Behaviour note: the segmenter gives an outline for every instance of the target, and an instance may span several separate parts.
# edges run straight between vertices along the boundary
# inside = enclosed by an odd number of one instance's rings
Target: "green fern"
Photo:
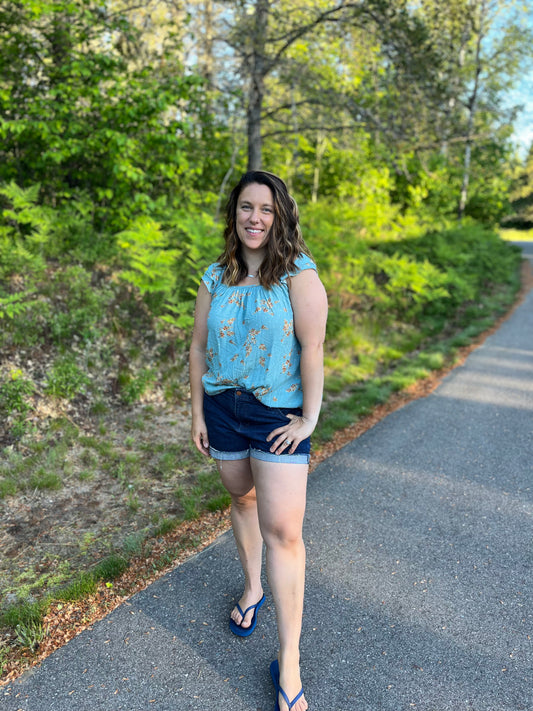
[[[14,319],[22,314],[30,308],[37,301],[34,299],[29,299],[28,297],[35,293],[33,289],[26,291],[4,297],[0,296],[0,319],[5,318]]]
[[[142,295],[160,293],[164,295],[171,294],[175,284],[176,262],[180,255],[180,250],[170,248],[167,237],[163,232],[159,223],[148,217],[138,217],[128,229],[118,234],[118,244],[122,249],[127,260],[129,268],[123,270],[120,274],[121,278],[137,287]]]
[[[15,273],[23,273],[27,275],[44,270],[46,249],[51,237],[52,222],[51,213],[49,209],[37,204],[40,186],[34,185],[24,189],[13,182],[0,186],[0,195],[3,199],[4,206],[0,214],[0,276],[9,276]]]

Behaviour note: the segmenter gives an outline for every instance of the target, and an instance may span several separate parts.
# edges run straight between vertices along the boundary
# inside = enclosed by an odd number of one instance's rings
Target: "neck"
[[[252,276],[251,275],[255,276],[258,274],[261,264],[261,262],[251,261],[245,260],[245,264],[248,276]]]
[[[247,249],[243,244],[242,246],[242,252],[241,254],[248,274],[257,274],[262,263],[266,251],[263,247],[256,250],[251,250]]]

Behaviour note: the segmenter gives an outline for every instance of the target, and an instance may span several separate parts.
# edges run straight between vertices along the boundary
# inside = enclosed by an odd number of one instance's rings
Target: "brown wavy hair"
[[[303,239],[299,222],[299,212],[296,202],[289,193],[285,182],[274,174],[264,171],[249,171],[243,175],[230,194],[226,208],[226,226],[224,231],[225,249],[218,259],[218,263],[225,267],[223,282],[229,285],[236,285],[247,276],[248,271],[242,255],[241,244],[236,229],[236,215],[238,199],[244,188],[251,184],[265,185],[271,190],[273,198],[274,217],[266,247],[266,253],[258,272],[258,280],[265,289],[280,283],[281,277],[295,269],[295,261],[301,253],[311,256]]]

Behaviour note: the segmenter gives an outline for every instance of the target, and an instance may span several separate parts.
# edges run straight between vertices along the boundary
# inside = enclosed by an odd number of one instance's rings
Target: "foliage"
[[[522,165],[516,167],[512,182],[510,198],[511,202],[511,209],[502,221],[502,225],[508,228],[515,228],[521,230],[530,230],[533,226],[533,144],[532,144]]]
[[[42,274],[45,267],[45,247],[50,237],[50,218],[49,211],[37,204],[39,189],[37,184],[24,189],[12,182],[10,184],[0,185],[0,203],[2,207],[0,227],[0,281],[15,274]],[[21,311],[24,307],[19,298],[19,302],[11,301],[11,312],[6,309],[7,315],[12,317]]]
[[[180,328],[190,328],[192,324],[192,315],[194,300],[200,279],[207,263],[214,260],[221,250],[218,235],[211,217],[207,213],[199,212],[191,215],[178,211],[164,229],[162,225],[147,217],[140,218],[132,223],[127,230],[119,234],[117,239],[128,267],[120,272],[120,278],[136,287],[144,297],[151,310],[163,320]]]
[[[77,394],[84,391],[86,386],[90,384],[90,380],[77,364],[72,355],[68,354],[59,358],[54,364],[48,376],[45,388],[46,392],[55,397],[72,398]]]
[[[22,371],[18,370],[12,370],[5,379],[0,380],[0,419],[9,424],[9,427],[14,437],[19,437],[24,434],[27,428],[26,417],[33,407],[31,399],[35,386],[32,380],[24,377]]]
[[[19,370],[9,372],[8,378],[0,384],[0,407],[8,416],[13,413],[26,414],[31,408],[31,406],[26,399],[33,393],[34,387],[33,382],[23,377],[23,373]]]
[[[417,348],[428,335],[436,337],[448,324],[483,317],[483,309],[468,312],[468,305],[478,303],[498,285],[515,284],[520,257],[520,251],[508,246],[493,232],[476,224],[442,232],[369,243],[361,240],[326,256],[327,270],[321,274],[330,294],[326,366],[332,383],[339,374],[342,386],[363,380],[396,362],[407,353]],[[336,244],[344,245],[341,238]]]
[[[8,295],[4,297],[0,297],[0,319],[4,318],[8,318],[12,320],[20,316],[32,306],[32,302],[30,298],[34,292],[32,291],[26,291]]]
[[[151,383],[155,382],[157,378],[156,373],[150,368],[144,368],[135,376],[131,375],[127,370],[122,370],[118,376],[118,385],[120,389],[121,397],[123,402],[130,405],[138,401],[147,389]]]
[[[130,61],[128,47],[139,41],[139,32],[124,12],[109,12],[100,0],[45,3],[25,0],[3,11],[3,24],[11,30],[0,37],[0,66],[3,70],[3,89],[0,93],[0,134],[1,142],[0,181],[15,181],[24,188],[37,183],[42,184],[41,201],[55,207],[64,206],[71,216],[89,218],[95,231],[111,233],[123,228],[134,215],[159,214],[173,204],[183,204],[192,194],[194,179],[201,171],[198,154],[191,166],[188,140],[205,118],[199,79],[181,67],[177,37],[167,37],[165,56],[149,55],[140,67]],[[31,78],[39,75],[38,83]]]
[[[473,224],[464,228],[456,228],[437,233],[429,232],[424,236],[406,241],[403,247],[406,253],[416,258],[429,260],[433,265],[446,273],[450,292],[450,307],[455,309],[466,300],[476,299],[483,291],[489,290],[492,285],[507,282],[520,263],[521,253],[519,249],[505,244],[495,232],[479,225]],[[396,243],[379,244],[381,250],[389,252],[396,249]]]

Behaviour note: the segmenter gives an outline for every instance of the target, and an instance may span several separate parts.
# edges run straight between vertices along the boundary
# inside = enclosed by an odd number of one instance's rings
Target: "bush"
[[[477,320],[482,316],[478,301],[485,299],[495,285],[509,285],[514,281],[520,260],[520,251],[507,245],[494,233],[479,225],[471,224],[460,228],[403,239],[367,242],[355,236],[349,243],[333,239],[319,250],[325,257],[324,263],[319,262],[322,278],[328,291],[330,306],[328,318],[326,368],[329,384],[338,389],[370,377],[379,367],[384,368],[419,346],[426,336],[439,334],[447,323],[472,318],[468,313],[469,304],[475,306]],[[339,246],[336,252],[331,248],[336,242]]]
[[[21,437],[27,430],[26,416],[34,408],[30,399],[35,389],[32,381],[25,378],[20,370],[12,370],[4,380],[0,382],[0,419],[8,423],[11,435],[16,438]]]
[[[7,416],[15,414],[25,414],[31,409],[31,405],[28,401],[34,390],[34,385],[31,381],[23,377],[22,371],[18,370],[12,370],[7,379],[0,383],[0,410]]]
[[[97,339],[102,333],[102,322],[112,296],[109,288],[104,283],[94,287],[91,282],[93,276],[84,268],[78,265],[57,270],[48,286],[44,286],[43,293],[48,296],[54,306],[50,311],[47,321],[43,329],[43,337],[48,337],[55,344],[59,346],[63,345],[70,347],[74,339],[83,344]]]
[[[449,314],[465,301],[475,299],[483,289],[489,288],[491,284],[507,283],[521,261],[521,253],[519,249],[502,241],[496,233],[478,224],[470,224],[460,228],[451,229],[437,233],[430,232],[422,237],[403,241],[400,250],[418,261],[426,260],[447,275],[446,286],[450,296],[446,309]],[[380,250],[390,254],[398,249],[398,244],[390,242],[377,245]]]
[[[91,382],[87,375],[79,368],[73,356],[69,354],[59,357],[54,363],[51,371],[48,375],[46,384],[45,391],[55,397],[71,399],[79,393],[85,391],[85,389]]]
[[[171,214],[165,226],[148,217],[138,218],[128,228],[117,236],[118,243],[123,252],[122,258],[128,266],[119,273],[121,278],[138,289],[153,314],[178,327],[190,329],[193,323],[194,302],[201,277],[208,263],[215,260],[222,249],[218,228],[208,214],[199,210],[191,215],[181,212]]]
[[[0,203],[2,207],[0,225],[0,280],[6,280],[14,274],[20,275],[24,277],[40,275],[45,271],[45,246],[49,239],[51,218],[49,210],[37,204],[40,186],[36,185],[23,190],[14,183],[0,186]]]

